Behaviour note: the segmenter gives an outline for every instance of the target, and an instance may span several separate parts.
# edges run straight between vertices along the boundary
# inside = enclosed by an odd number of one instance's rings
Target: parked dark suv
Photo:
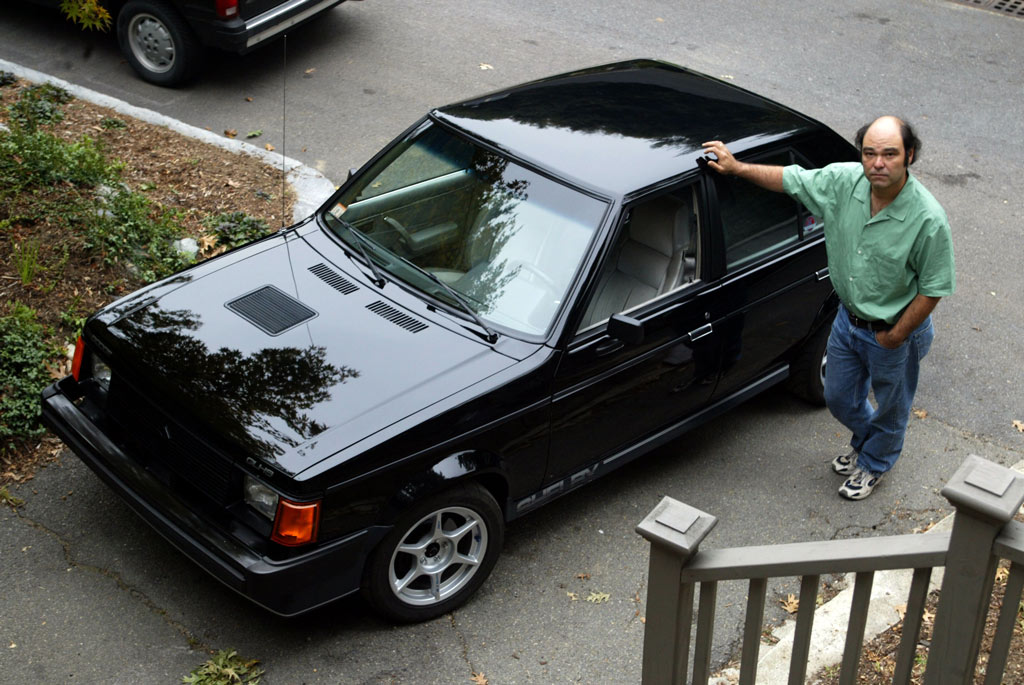
[[[346,0],[101,0],[100,4],[112,14],[120,48],[126,59],[142,78],[157,85],[172,86],[181,84],[193,77],[202,65],[207,47],[242,54],[254,49],[292,27],[297,26],[336,6]],[[30,0],[37,4],[58,7],[61,0]]]
[[[46,423],[144,518],[196,562],[232,588],[274,612],[291,616],[361,589],[376,608],[396,620],[421,620],[449,611],[466,600],[487,577],[500,551],[505,523],[594,480],[777,383],[788,381],[802,395],[821,403],[826,338],[837,305],[826,266],[822,221],[789,197],[704,170],[701,142],[720,138],[743,160],[811,166],[856,159],[854,147],[814,120],[734,86],[664,62],[630,61],[556,76],[431,111],[355,173],[313,217],[152,285],[103,308],[86,323],[72,374],[44,391]]]

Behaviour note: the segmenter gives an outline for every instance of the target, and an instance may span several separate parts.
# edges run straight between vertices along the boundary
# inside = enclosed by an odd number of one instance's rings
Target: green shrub
[[[30,438],[44,432],[40,422],[40,393],[51,380],[45,365],[58,353],[47,343],[44,328],[35,320],[35,311],[19,303],[11,303],[9,307],[9,314],[0,317],[0,452],[6,451],[17,440]]]
[[[31,187],[45,187],[64,182],[80,186],[90,187],[116,179],[121,165],[108,162],[105,156],[92,139],[85,137],[78,142],[68,143],[45,131],[27,131],[17,127],[7,131],[0,131],[0,188],[4,187],[12,194]]]
[[[100,210],[86,220],[84,240],[86,248],[99,251],[107,264],[128,264],[142,281],[149,282],[168,275],[189,265],[194,260],[172,249],[172,242],[184,232],[175,221],[175,213],[155,206],[143,195],[121,188],[110,195]]]
[[[268,234],[271,230],[264,220],[250,216],[243,212],[237,212],[223,213],[208,217],[203,222],[204,226],[213,230],[217,240],[217,244],[231,249],[255,240]]]
[[[65,104],[72,99],[71,93],[62,88],[49,82],[41,84],[37,84],[25,87],[20,90],[18,100],[8,107],[12,128],[22,128],[28,131],[35,131],[39,125],[55,123],[63,119],[64,114],[61,105]]]

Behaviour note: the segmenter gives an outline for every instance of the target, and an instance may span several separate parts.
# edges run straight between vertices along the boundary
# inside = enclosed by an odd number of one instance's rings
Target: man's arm
[[[876,339],[881,346],[891,350],[900,346],[906,339],[932,312],[941,298],[918,294],[910,303],[892,329],[876,333]]]
[[[777,192],[783,192],[783,166],[753,164],[741,162],[735,158],[721,141],[711,141],[703,143],[704,154],[713,154],[717,159],[708,159],[708,165],[721,174],[737,176],[769,190]]]

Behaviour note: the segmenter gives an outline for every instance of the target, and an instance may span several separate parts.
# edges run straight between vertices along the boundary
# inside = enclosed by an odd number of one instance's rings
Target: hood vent
[[[225,306],[270,335],[275,336],[317,316],[317,312],[273,286],[268,285],[228,302]]]
[[[396,325],[413,333],[417,333],[428,328],[427,324],[404,313],[381,301],[377,301],[365,306],[367,309]]]
[[[333,288],[345,295],[350,294],[358,290],[358,286],[354,284],[323,263],[308,267],[309,271]]]

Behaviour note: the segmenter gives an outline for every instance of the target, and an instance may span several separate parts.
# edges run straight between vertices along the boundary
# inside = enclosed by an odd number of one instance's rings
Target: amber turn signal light
[[[299,546],[316,541],[320,514],[320,502],[306,503],[298,503],[289,501],[282,498],[278,504],[271,540],[286,546]]]

